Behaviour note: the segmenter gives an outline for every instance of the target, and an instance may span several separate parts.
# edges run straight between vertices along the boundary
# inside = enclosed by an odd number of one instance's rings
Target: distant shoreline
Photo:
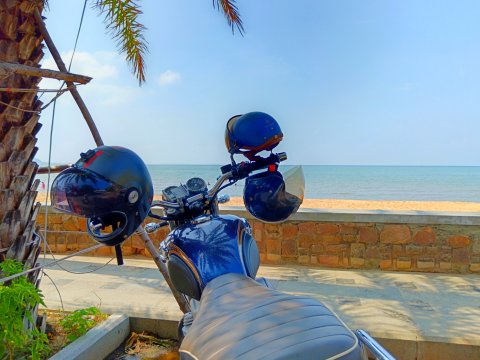
[[[389,201],[454,202],[480,202],[479,186],[480,182],[480,167],[435,167],[367,166],[304,166],[305,184],[305,199],[328,199]],[[215,166],[204,165],[200,166],[192,165],[155,165],[149,167],[155,194],[161,194],[162,190],[172,185],[178,185],[193,177],[200,177],[204,179],[209,187],[213,186],[220,173],[219,167]],[[224,190],[223,194],[228,194],[232,197],[243,197],[244,180],[242,180]],[[36,177],[44,183],[38,188],[44,191],[47,184],[46,175]],[[292,166],[283,166],[283,170],[288,170]],[[309,207],[318,207],[313,204]],[[51,185],[54,179],[50,179]]]
[[[480,202],[442,201],[402,201],[380,200],[356,200],[334,199],[304,199],[301,208],[322,209],[351,210],[389,210],[412,211],[427,211],[462,212],[480,212]],[[238,197],[232,197],[230,201],[225,205],[230,206],[243,206],[243,199]]]
[[[456,212],[480,212],[480,202],[444,201],[411,201],[377,200],[355,200],[333,199],[304,199],[301,208],[322,209],[351,210],[389,210],[412,211],[433,211]],[[232,197],[228,203],[223,206],[244,206],[242,197]],[[39,192],[36,201],[45,204],[45,192]],[[161,195],[155,195],[155,199],[161,199]]]

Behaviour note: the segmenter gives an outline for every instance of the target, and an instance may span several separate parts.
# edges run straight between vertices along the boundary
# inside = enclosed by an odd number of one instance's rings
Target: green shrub
[[[0,282],[0,359],[16,359],[28,357],[35,360],[47,355],[49,351],[47,336],[39,331],[36,327],[31,331],[24,331],[24,327],[23,320],[25,316],[33,323],[31,312],[29,310],[33,309],[37,304],[41,304],[45,306],[41,292],[23,275],[12,280],[8,286]],[[1,277],[7,277],[19,273],[23,271],[23,264],[14,260],[5,260],[0,265]]]
[[[99,309],[95,307],[90,307],[83,309],[77,310],[68,315],[59,322],[65,332],[68,334],[67,339],[71,342],[83,335],[89,330],[93,327],[101,320],[106,318],[108,315],[101,313]]]

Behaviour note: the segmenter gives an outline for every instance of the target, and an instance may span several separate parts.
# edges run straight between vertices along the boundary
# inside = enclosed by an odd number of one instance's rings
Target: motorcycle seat
[[[194,320],[181,345],[180,350],[181,359],[191,360],[238,359],[339,359],[348,360],[361,358],[361,350],[357,338],[335,314],[321,303],[309,297],[291,295],[263,286],[257,282],[241,274],[225,274],[209,282],[202,293],[199,308]]]

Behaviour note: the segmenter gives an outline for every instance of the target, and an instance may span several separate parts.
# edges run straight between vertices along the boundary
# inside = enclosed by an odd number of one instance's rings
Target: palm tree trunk
[[[37,193],[38,181],[34,181],[38,166],[33,160],[38,149],[35,145],[37,141],[36,136],[41,127],[39,120],[39,112],[42,104],[37,97],[38,83],[42,78],[11,73],[0,76],[0,88],[14,88],[31,89],[31,92],[22,93],[16,92],[0,92],[0,262],[7,258],[11,258],[24,262],[28,267],[36,263],[40,249],[39,237],[35,233],[35,221],[40,205],[34,203]],[[43,0],[0,0],[0,61],[38,67],[43,55],[42,37],[36,26],[33,13],[36,7],[43,11]],[[36,282],[37,274],[31,274],[32,281]]]

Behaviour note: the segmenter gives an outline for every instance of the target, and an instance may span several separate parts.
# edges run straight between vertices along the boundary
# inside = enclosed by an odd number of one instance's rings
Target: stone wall
[[[334,268],[377,269],[388,270],[454,273],[480,273],[480,214],[459,213],[455,214],[418,212],[356,211],[301,210],[288,221],[281,224],[265,224],[252,218],[243,208],[225,208],[223,212],[245,217],[250,221],[260,253],[262,263],[277,264],[285,263]],[[73,252],[95,244],[85,232],[85,219],[59,213],[49,207],[48,223],[49,231],[47,239],[52,251],[59,253]],[[148,255],[140,238],[136,234],[121,245],[125,255]],[[152,239],[157,247],[166,235],[168,230],[163,228],[153,235]],[[96,255],[113,255],[113,249],[105,247],[96,250]],[[43,225],[45,208],[37,219],[38,224]]]

